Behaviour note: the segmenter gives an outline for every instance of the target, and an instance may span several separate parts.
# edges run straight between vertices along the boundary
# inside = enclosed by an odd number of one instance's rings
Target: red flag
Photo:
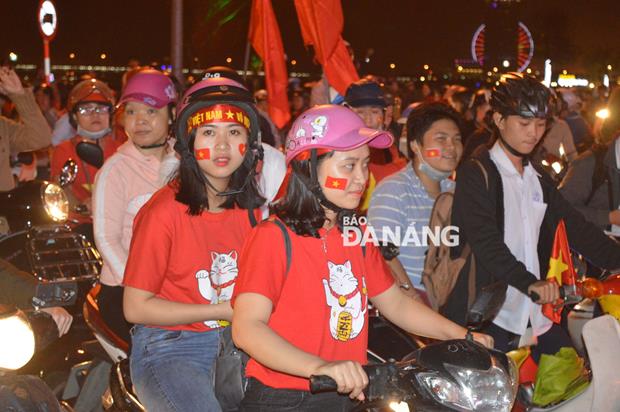
[[[201,149],[195,149],[195,156],[197,160],[206,160],[210,159],[210,149],[208,148],[205,148]]]
[[[249,40],[257,53],[264,62],[265,74],[269,106],[269,116],[276,126],[280,128],[284,127],[290,119],[290,110],[287,95],[288,77],[284,57],[284,52],[279,27],[272,7],[271,0],[253,0],[249,33]]]
[[[345,190],[348,182],[347,179],[343,178],[336,178],[329,176],[328,175],[325,182],[325,186],[328,188],[340,190]]]
[[[433,148],[431,149],[425,149],[425,156],[429,158],[432,158],[441,157],[441,149]]]
[[[297,12],[304,44],[313,46],[317,60],[321,64],[330,85],[343,96],[348,86],[359,78],[341,34],[343,29],[344,21],[340,0],[295,0],[295,5]]]
[[[566,285],[574,285],[576,278],[572,262],[571,254],[568,242],[564,220],[560,220],[556,229],[553,246],[551,253],[549,264],[549,269],[545,280],[557,283],[559,286]],[[561,308],[561,301],[553,304],[543,304],[543,314],[556,323],[560,323],[562,306]]]

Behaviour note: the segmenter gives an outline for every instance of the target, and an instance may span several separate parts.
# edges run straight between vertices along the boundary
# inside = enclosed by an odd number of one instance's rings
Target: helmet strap
[[[354,213],[355,211],[351,209],[346,209],[339,206],[328,200],[325,196],[321,188],[320,184],[318,180],[318,171],[317,166],[318,160],[317,149],[311,149],[310,166],[310,172],[311,186],[307,188],[318,198],[320,204],[325,207],[333,211],[339,215],[341,215],[344,213]]]
[[[499,134],[499,139],[501,144],[513,155],[521,158],[522,160],[522,165],[526,167],[529,163],[530,159],[530,154],[525,154],[518,151],[509,144],[507,142],[502,136],[500,132]]]

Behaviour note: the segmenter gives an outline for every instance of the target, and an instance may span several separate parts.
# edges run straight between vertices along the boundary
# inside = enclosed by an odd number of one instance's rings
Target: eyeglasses
[[[106,105],[98,105],[94,106],[90,106],[86,107],[83,106],[78,108],[77,111],[80,115],[86,116],[90,116],[94,114],[108,114],[110,111],[110,107]]]

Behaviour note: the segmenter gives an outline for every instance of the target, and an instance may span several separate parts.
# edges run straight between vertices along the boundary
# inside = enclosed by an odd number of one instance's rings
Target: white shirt
[[[521,176],[497,141],[490,151],[491,160],[496,164],[502,180],[503,190],[504,222],[504,242],[517,260],[524,264],[528,271],[540,279],[540,268],[537,248],[540,230],[547,206],[544,202],[542,188],[539,180],[539,176],[530,163],[525,168]],[[529,321],[532,327],[534,336],[538,336],[549,330],[552,325],[552,321],[542,314],[542,306],[532,302],[530,298],[512,286],[508,286],[506,299],[493,323],[502,328],[518,335],[524,335]]]

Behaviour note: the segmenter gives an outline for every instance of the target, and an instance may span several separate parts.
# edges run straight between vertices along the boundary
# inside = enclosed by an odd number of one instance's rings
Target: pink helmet
[[[168,105],[177,101],[177,93],[174,85],[170,78],[161,72],[153,69],[144,69],[132,76],[125,87],[118,105],[122,105],[130,101],[139,102],[158,109]]]
[[[387,148],[392,145],[394,138],[389,132],[377,130],[365,127],[363,120],[354,112],[346,107],[335,105],[320,105],[303,112],[294,122],[288,134],[286,144],[286,160],[287,164],[300,153],[308,150],[321,148],[342,151],[352,150],[366,144],[374,148]]]

